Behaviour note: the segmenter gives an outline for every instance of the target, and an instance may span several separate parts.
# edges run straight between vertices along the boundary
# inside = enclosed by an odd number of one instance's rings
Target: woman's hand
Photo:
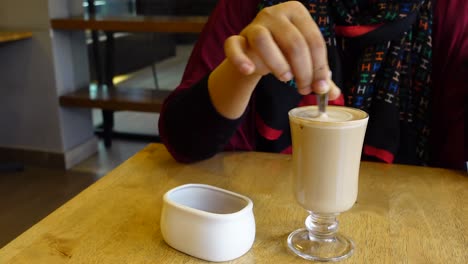
[[[330,70],[328,65],[326,45],[319,29],[302,3],[295,1],[289,1],[284,3],[265,8],[259,12],[254,20],[237,35],[229,37],[225,43],[225,53],[227,58],[243,75],[258,75],[262,76],[271,73],[275,75],[279,80],[288,81],[295,78],[299,93],[303,94],[328,92],[331,100],[335,99],[340,95],[340,90],[331,80]]]

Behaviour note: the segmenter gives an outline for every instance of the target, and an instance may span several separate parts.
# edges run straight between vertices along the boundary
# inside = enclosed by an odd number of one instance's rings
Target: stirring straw
[[[328,93],[323,93],[325,94],[317,94],[317,103],[320,115],[321,114],[325,114],[326,112],[326,107],[328,103]]]
[[[317,97],[317,103],[319,111],[319,114],[326,114],[326,108],[328,104],[328,91],[327,93],[321,94],[317,94],[316,99]],[[329,77],[331,80],[332,76],[332,72],[330,71],[329,71]]]

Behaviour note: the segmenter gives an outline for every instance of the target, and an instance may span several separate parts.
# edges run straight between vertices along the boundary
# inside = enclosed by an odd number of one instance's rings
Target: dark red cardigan
[[[223,150],[259,150],[255,141],[255,132],[254,123],[258,120],[252,108],[252,101],[244,115],[236,120],[229,120],[219,115],[211,104],[207,90],[206,76],[224,59],[223,45],[225,38],[238,33],[256,16],[258,0],[220,0],[199,38],[189,60],[181,83],[166,101],[160,116],[159,127],[162,140],[175,159],[182,162],[192,162],[208,158]],[[464,123],[467,87],[468,47],[467,27],[468,23],[468,3],[463,0],[438,2],[434,11],[433,56],[434,61],[433,66],[434,91],[433,106],[438,110],[433,114],[431,143],[432,151],[431,165],[443,167],[462,168],[467,160],[466,154],[465,127]],[[379,152],[368,145],[367,154],[385,161],[385,157],[379,157]],[[315,104],[313,96],[304,96],[300,104]],[[290,153],[291,148],[280,148],[277,152]],[[339,98],[331,104],[343,104],[343,98]],[[266,135],[274,135],[274,131],[262,131]]]

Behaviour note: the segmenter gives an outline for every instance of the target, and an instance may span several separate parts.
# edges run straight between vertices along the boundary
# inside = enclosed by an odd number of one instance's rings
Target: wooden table
[[[291,189],[291,157],[287,155],[251,152],[247,153],[236,152],[220,154],[209,160],[190,165],[177,164],[170,156],[163,145],[153,143],[37,224],[0,250],[0,263],[205,263],[170,248],[162,239],[159,224],[163,194],[173,187],[187,183],[201,183],[213,185],[246,195],[253,200],[257,229],[255,243],[249,252],[231,263],[309,263],[289,253],[285,245],[286,238],[291,231],[302,226],[307,213],[294,201]],[[403,166],[364,162],[361,167],[360,190],[357,204],[349,211],[339,216],[342,232],[352,237],[356,244],[356,253],[342,263],[468,263],[468,179],[465,172],[421,167]]]

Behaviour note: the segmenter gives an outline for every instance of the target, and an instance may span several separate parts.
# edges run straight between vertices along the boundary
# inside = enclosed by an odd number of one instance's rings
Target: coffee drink
[[[368,120],[368,116],[366,112],[354,108],[335,106],[328,106],[326,114],[320,114],[317,106],[306,106],[293,109],[289,112],[292,139],[293,155],[293,164],[296,198],[300,205],[310,211],[318,213],[339,213],[349,210],[357,200],[359,167],[364,138]]]

